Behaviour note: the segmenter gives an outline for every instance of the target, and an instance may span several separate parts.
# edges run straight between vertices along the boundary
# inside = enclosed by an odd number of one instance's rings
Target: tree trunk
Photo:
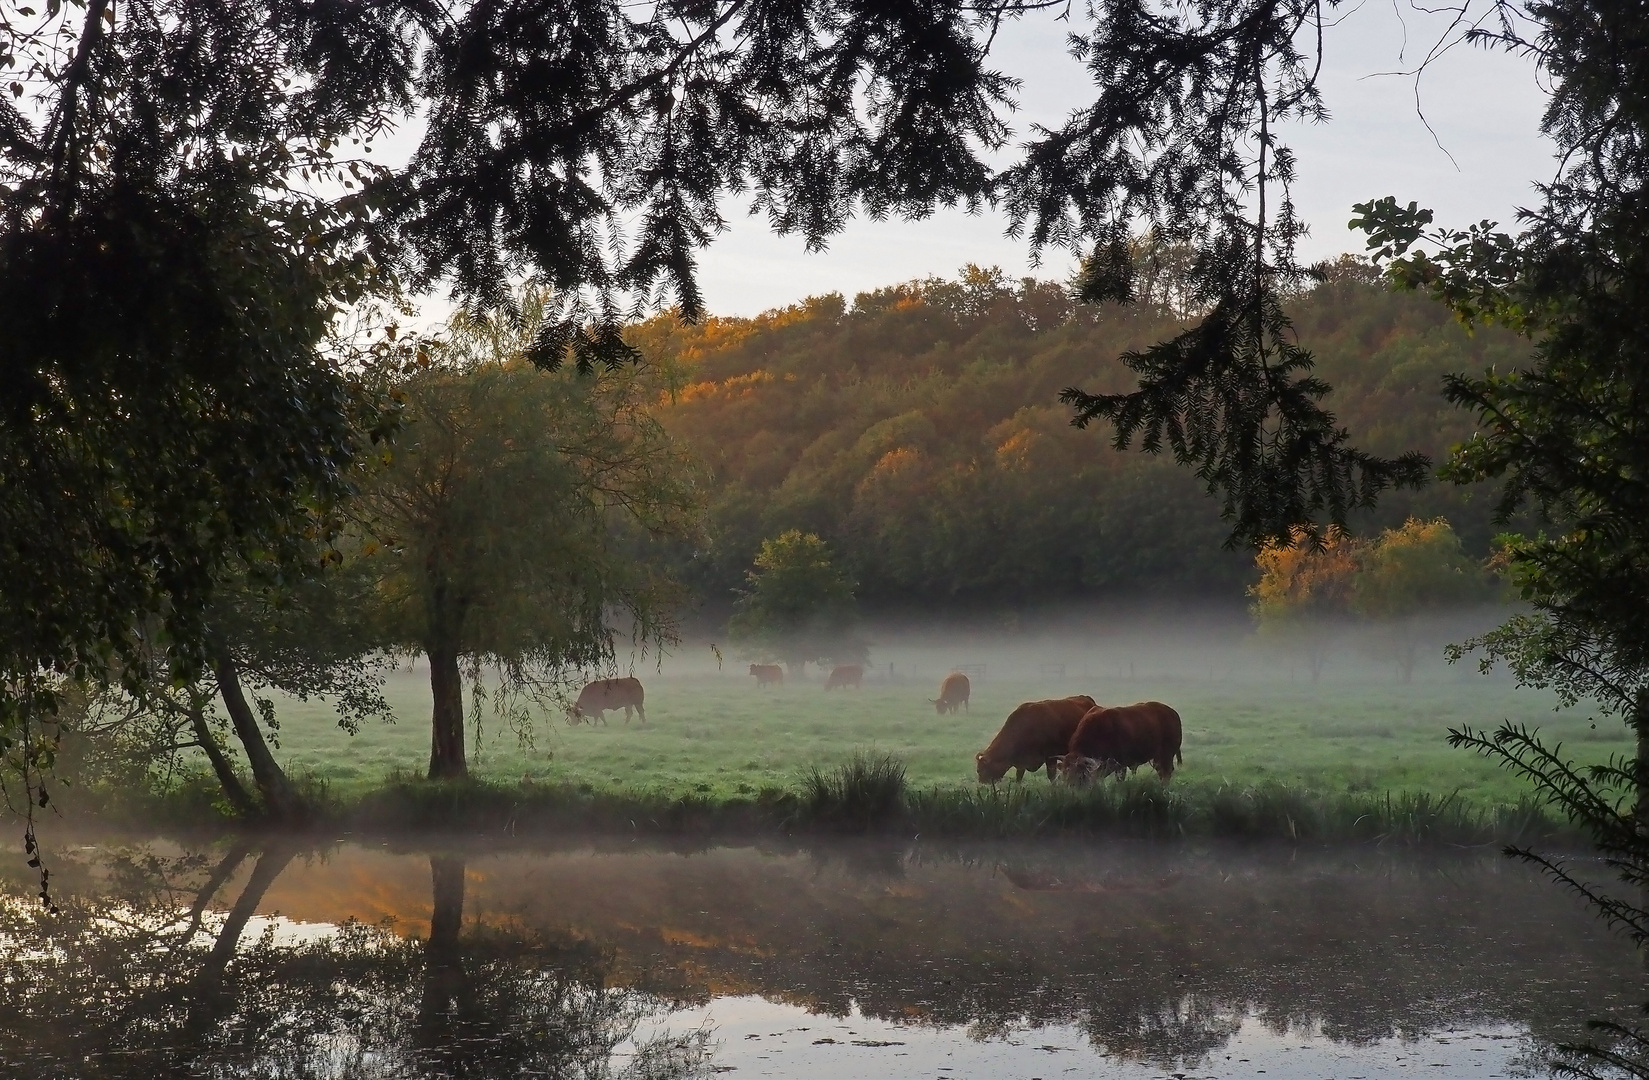
[[[237,736],[246,754],[266,812],[272,818],[289,822],[301,820],[306,814],[303,804],[265,742],[257,720],[242,691],[236,666],[227,650],[219,645],[214,651],[212,660],[222,698]]]
[[[223,988],[223,981],[229,960],[235,955],[241,936],[267,891],[296,854],[297,848],[288,844],[282,844],[265,850],[260,856],[235,904],[230,910],[196,981],[196,986],[201,995],[198,1004],[204,1005],[209,1015]]]
[[[431,855],[430,859],[433,899],[430,934],[425,949],[425,979],[418,1019],[418,1042],[426,1050],[444,1059],[464,1042],[460,1037],[471,996],[459,946],[465,891],[465,861],[461,858]]]
[[[220,889],[234,874],[250,853],[251,844],[244,840],[235,845],[216,866],[199,892],[191,907],[188,934],[182,939],[187,943],[192,941],[194,936],[200,930],[206,910]]]
[[[206,754],[225,795],[238,815],[242,817],[254,817],[257,809],[255,802],[242,784],[232,765],[217,742],[205,718],[204,711],[204,699],[197,696],[191,686],[188,713],[194,734],[199,745]]]
[[[431,780],[467,777],[467,764],[464,741],[464,721],[461,678],[456,650],[448,647],[432,646],[425,648],[430,662],[430,679],[433,699],[431,755],[428,775]]]

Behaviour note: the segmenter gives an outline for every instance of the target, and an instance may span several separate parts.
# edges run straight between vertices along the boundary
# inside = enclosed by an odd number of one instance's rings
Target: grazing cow
[[[927,699],[935,706],[937,714],[953,713],[959,705],[967,710],[970,696],[970,684],[967,676],[959,672],[952,672],[943,681],[938,699]]]
[[[1069,782],[1082,783],[1097,776],[1116,775],[1120,777],[1143,764],[1150,763],[1165,784],[1171,777],[1177,761],[1181,762],[1182,724],[1177,712],[1163,703],[1153,701],[1120,707],[1095,707],[1083,717],[1059,766]]]
[[[750,664],[749,673],[756,678],[758,687],[774,684],[782,685],[784,680],[784,673],[781,666],[773,664]]]
[[[856,665],[835,665],[825,683],[824,688],[827,692],[834,688],[844,688],[851,687],[862,690],[863,666]]]
[[[1016,780],[1023,780],[1024,773],[1046,767],[1051,781],[1058,760],[1068,749],[1070,740],[1083,716],[1095,706],[1092,698],[1084,694],[1070,697],[1022,703],[1012,712],[987,748],[975,756],[978,782],[995,784],[1004,776],[1009,768],[1017,769]]]
[[[604,712],[623,708],[627,724],[633,710],[639,714],[641,722],[645,725],[644,691],[640,681],[633,677],[620,678],[596,680],[589,683],[582,689],[575,704],[569,710],[570,715],[575,721],[581,719],[587,720],[600,719],[605,723]]]

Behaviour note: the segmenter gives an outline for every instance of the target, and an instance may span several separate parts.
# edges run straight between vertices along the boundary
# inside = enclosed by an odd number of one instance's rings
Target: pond
[[[88,842],[56,855],[57,914],[41,913],[18,878],[0,912],[0,1066],[9,1077],[376,1077],[777,1078],[1356,1077],[1539,1074],[1552,1043],[1585,1038],[1588,1018],[1630,1019],[1649,991],[1638,956],[1550,883],[1497,856],[1152,844],[836,844],[672,850],[605,840],[553,847],[493,848],[470,840],[423,851],[340,843],[317,848],[249,840],[237,846]]]

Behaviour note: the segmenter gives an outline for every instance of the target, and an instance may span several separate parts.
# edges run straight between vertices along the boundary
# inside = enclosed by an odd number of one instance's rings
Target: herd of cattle
[[[1050,781],[1062,778],[1076,785],[1114,775],[1120,778],[1142,765],[1149,764],[1166,783],[1182,758],[1182,723],[1177,711],[1162,703],[1153,701],[1118,707],[1101,706],[1086,695],[1026,702],[1014,709],[988,746],[974,757],[980,783],[996,784],[1013,768],[1019,781],[1028,772],[1044,769]],[[623,709],[627,723],[634,710],[645,724],[644,690],[638,678],[630,677],[594,681],[586,685],[568,711],[570,721],[605,721],[604,712]],[[937,699],[928,699],[940,715],[968,709],[971,687],[966,675],[954,671],[944,679]],[[862,665],[837,665],[826,679],[825,690],[862,686]],[[751,664],[749,670],[759,687],[783,683],[784,673],[778,665]]]

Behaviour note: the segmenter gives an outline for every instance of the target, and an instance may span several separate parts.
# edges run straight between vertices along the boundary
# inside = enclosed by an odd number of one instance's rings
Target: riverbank
[[[1279,783],[1245,786],[1178,783],[1164,786],[1148,774],[1082,788],[1048,783],[1037,775],[996,786],[910,784],[899,760],[861,752],[836,767],[811,770],[790,786],[768,785],[750,795],[724,795],[657,787],[618,788],[576,784],[472,780],[433,782],[408,774],[394,775],[379,787],[343,798],[314,783],[306,791],[313,811],[307,823],[278,826],[335,835],[390,837],[433,833],[528,837],[534,834],[594,833],[714,839],[817,834],[969,839],[1049,838],[1232,839],[1486,847],[1533,843],[1579,849],[1585,840],[1531,797],[1495,804],[1450,792],[1321,792]],[[207,832],[261,827],[234,819],[205,779],[176,786],[166,794],[80,793],[72,817]]]

